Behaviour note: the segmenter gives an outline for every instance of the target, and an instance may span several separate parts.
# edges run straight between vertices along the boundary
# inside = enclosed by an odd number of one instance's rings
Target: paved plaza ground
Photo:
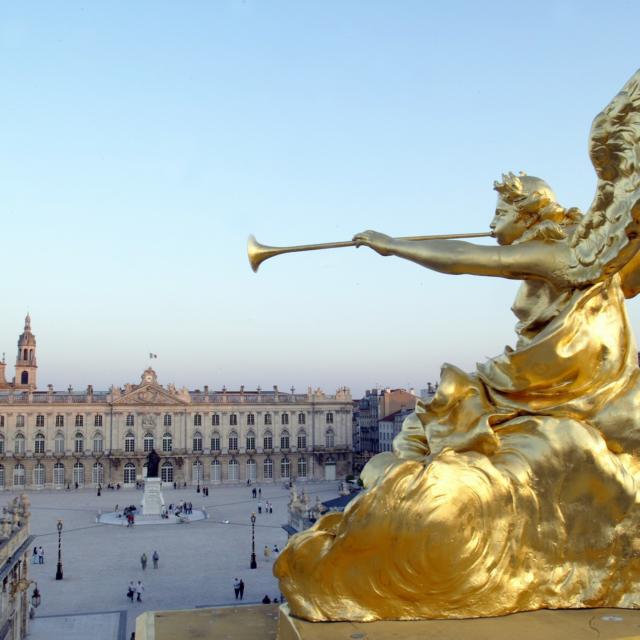
[[[141,504],[142,490],[103,491],[99,498],[94,490],[28,492],[32,507],[31,532],[45,551],[45,565],[29,565],[30,578],[37,581],[43,600],[31,625],[29,637],[35,640],[90,638],[94,640],[127,640],[134,629],[136,616],[147,610],[178,609],[235,604],[232,580],[237,576],[245,581],[244,603],[258,603],[266,593],[272,598],[279,595],[277,583],[272,574],[273,556],[268,561],[263,558],[263,546],[285,546],[288,537],[280,525],[287,522],[288,491],[279,484],[256,485],[262,489],[262,499],[273,502],[273,514],[257,514],[257,500],[251,499],[251,490],[247,485],[211,487],[208,499],[194,489],[164,490],[165,502],[192,501],[194,508],[206,508],[210,519],[184,524],[157,526],[121,527],[95,523],[98,510],[113,511],[116,505]],[[337,496],[338,482],[309,482],[304,485],[313,504],[317,495],[324,501]],[[57,541],[56,521],[63,518],[63,581],[56,581]],[[126,596],[128,581],[139,579],[145,584],[144,602],[131,604]],[[256,551],[259,568],[250,571],[251,535],[250,514],[256,512]],[[159,569],[154,570],[150,558],[155,548],[160,556]],[[16,493],[9,491],[0,496],[0,504],[7,504]],[[139,559],[144,551],[149,559],[146,571],[142,571]]]

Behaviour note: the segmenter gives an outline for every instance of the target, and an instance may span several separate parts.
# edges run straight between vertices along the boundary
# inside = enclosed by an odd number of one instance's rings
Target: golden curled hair
[[[510,172],[502,175],[502,182],[494,181],[494,188],[503,200],[515,206],[521,218],[525,219],[530,230],[522,237],[521,241],[533,239],[534,236],[543,239],[565,239],[566,233],[560,228],[574,224],[583,216],[577,208],[566,209],[557,202],[556,195],[548,184],[540,178],[529,176],[521,172],[519,177]]]

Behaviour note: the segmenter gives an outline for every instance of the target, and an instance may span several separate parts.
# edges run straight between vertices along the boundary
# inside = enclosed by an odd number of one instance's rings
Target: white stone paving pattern
[[[141,504],[142,490],[104,490],[99,498],[92,489],[64,491],[29,491],[32,512],[31,533],[45,550],[45,565],[29,565],[30,579],[38,581],[42,602],[31,625],[29,637],[35,640],[90,638],[94,640],[128,640],[135,627],[135,617],[146,610],[180,609],[234,604],[233,579],[237,576],[246,583],[244,603],[258,603],[266,593],[272,598],[280,595],[272,573],[273,555],[266,561],[263,555],[264,546],[285,546],[288,537],[280,525],[287,522],[288,491],[280,484],[253,485],[262,488],[262,503],[273,502],[273,514],[257,513],[258,500],[251,497],[251,488],[247,486],[211,486],[208,499],[193,488],[164,490],[166,502],[192,501],[194,509],[206,509],[209,519],[183,524],[121,527],[95,523],[98,512],[115,511],[115,505]],[[337,496],[338,482],[304,483],[312,505],[317,494],[323,502]],[[63,518],[63,581],[56,581],[57,543],[56,521]],[[126,596],[129,580],[143,580],[145,591],[142,603],[130,603]],[[250,514],[256,512],[255,543],[258,569],[249,569],[251,546]],[[160,556],[159,568],[154,571],[151,556],[156,548]],[[8,490],[0,498],[0,504],[7,503],[16,493]],[[145,571],[141,569],[140,556],[145,551],[149,560]]]

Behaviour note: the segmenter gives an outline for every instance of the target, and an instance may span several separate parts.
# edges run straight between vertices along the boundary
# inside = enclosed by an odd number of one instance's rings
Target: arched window
[[[5,451],[5,439],[3,435],[0,435],[0,455],[4,455]]]
[[[198,413],[197,413],[193,415],[193,425],[196,426],[202,426],[202,415]]]
[[[21,374],[21,384],[26,385],[29,383],[29,374],[27,371],[23,371]]]
[[[246,460],[247,472],[247,479],[253,482],[257,480],[257,468],[256,461],[250,458]]]
[[[268,413],[265,413],[264,418],[264,424],[267,425],[272,425],[272,414]]]
[[[3,465],[0,465],[0,487],[4,487],[5,485],[5,469]]]
[[[95,485],[99,485],[103,484],[104,480],[104,472],[103,465],[97,461],[92,468],[92,483]]]
[[[23,350],[23,360],[27,360],[28,358],[28,351],[25,347]]]
[[[20,463],[19,463],[14,466],[13,475],[13,486],[19,486],[24,487],[25,483],[25,470],[24,466]]]
[[[326,424],[333,424],[334,422],[334,416],[333,412],[327,412],[326,415]]]
[[[136,471],[134,463],[126,463],[124,466],[124,470],[123,481],[125,485],[130,485],[136,483]]]
[[[307,463],[306,458],[302,457],[298,459],[298,465],[297,463],[298,471],[298,477],[301,478],[306,478],[307,476]]]
[[[78,427],[83,427],[84,423],[84,416],[78,413],[75,417],[75,426]],[[62,416],[56,416],[56,426],[59,427],[64,426],[64,417]],[[57,419],[60,418],[60,420]]]
[[[229,434],[228,443],[228,449],[231,451],[236,451],[238,448],[238,437],[237,432],[233,431]]]
[[[34,448],[34,453],[39,454],[44,454],[45,450],[45,437],[42,433],[38,433],[35,437]]]
[[[300,449],[306,449],[307,445],[307,439],[306,432],[303,430],[299,430],[297,436],[297,448]]]
[[[135,438],[133,433],[129,432],[125,435],[125,452],[129,452],[130,453],[135,451]]]
[[[247,425],[250,426],[254,426],[255,424],[255,414],[251,413],[250,412],[247,416]]]
[[[281,459],[280,468],[280,472],[281,478],[286,479],[290,479],[290,463],[289,458],[285,457]]]
[[[129,427],[133,427],[134,425],[134,415],[132,414],[128,414],[126,417],[126,426]]]
[[[78,431],[75,435],[74,442],[74,449],[75,453],[81,453],[83,452],[85,448],[84,443],[84,437],[82,433]]]
[[[60,454],[64,454],[65,449],[64,436],[62,432],[57,432],[55,436],[54,443],[54,447],[55,453]]]
[[[268,430],[264,432],[263,441],[263,445],[264,449],[271,450],[273,447],[273,439],[272,432]]]
[[[219,483],[221,480],[221,465],[219,460],[215,459],[211,461],[210,469],[211,483]]]
[[[239,465],[237,459],[231,459],[228,463],[228,481],[235,481],[239,480]]]
[[[22,433],[18,433],[15,437],[14,442],[14,452],[17,454],[24,454],[25,450],[25,438]]]
[[[229,418],[229,422],[230,426],[237,426],[237,414],[230,414]]]
[[[73,481],[80,487],[84,486],[85,477],[84,473],[85,469],[83,464],[79,462],[75,462],[73,470]]]
[[[201,462],[197,460],[193,463],[192,468],[192,482],[196,484],[200,484],[203,480],[203,466]]]
[[[146,433],[144,436],[143,442],[144,452],[149,453],[154,447],[154,437],[152,433]]]
[[[211,450],[214,451],[220,451],[220,434],[217,432],[213,432],[212,436],[211,437]]]
[[[282,413],[281,416],[281,424],[284,425],[288,425],[289,423],[289,415],[286,413]]]
[[[300,425],[304,425],[306,421],[305,414],[301,412],[298,415],[298,424]]]
[[[263,475],[264,479],[273,479],[273,461],[269,458],[265,458],[263,465]]]
[[[288,431],[285,430],[281,432],[280,443],[281,450],[282,449],[289,449],[290,445],[290,437]]]
[[[163,423],[165,427],[172,426],[172,415],[170,414],[165,414],[164,416]]]
[[[203,448],[203,443],[202,434],[199,432],[195,432],[193,436],[193,451],[196,452],[202,452]]]
[[[171,452],[172,450],[172,435],[168,432],[163,435],[162,446],[163,453],[164,452]]]
[[[327,429],[326,433],[325,434],[325,444],[326,448],[334,448],[335,443],[334,432],[332,429]]]
[[[171,462],[165,461],[161,466],[160,472],[161,474],[161,482],[171,483],[174,481],[173,466]]]
[[[102,453],[103,449],[103,437],[101,433],[95,433],[93,437],[93,452],[96,453]]]
[[[33,483],[36,487],[40,488],[44,487],[45,483],[45,468],[42,463],[38,463],[34,466],[33,473]]]
[[[249,450],[255,450],[255,434],[253,431],[249,431],[246,436],[246,449]]]
[[[53,483],[56,488],[63,488],[65,481],[65,471],[63,463],[58,462],[54,464],[53,473]]]
[[[219,426],[220,424],[220,418],[219,414],[212,414],[212,426]]]

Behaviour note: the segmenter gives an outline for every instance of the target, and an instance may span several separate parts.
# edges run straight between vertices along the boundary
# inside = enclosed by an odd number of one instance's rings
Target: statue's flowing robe
[[[375,456],[361,474],[368,488],[340,514],[330,514],[291,540],[274,569],[293,614],[313,620],[367,620],[489,616],[530,609],[608,606],[640,608],[640,387],[637,349],[629,325],[618,275],[585,288],[558,290],[544,282],[524,281],[513,308],[518,319],[516,347],[478,366],[472,375],[445,364],[436,394],[428,404],[419,401],[394,442],[394,452]]]

